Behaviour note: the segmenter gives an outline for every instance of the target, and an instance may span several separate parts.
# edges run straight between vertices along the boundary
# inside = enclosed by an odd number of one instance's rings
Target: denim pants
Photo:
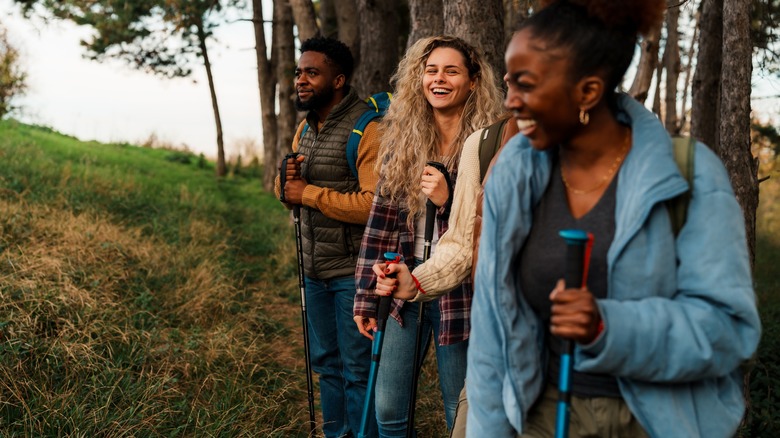
[[[344,436],[350,434],[356,436],[360,428],[363,407],[371,358],[371,341],[360,334],[353,320],[353,307],[355,292],[355,280],[353,276],[323,280],[318,280],[306,277],[305,283],[312,369],[319,375],[320,394],[323,422],[323,432],[327,438]],[[369,427],[369,436],[376,436],[376,426],[373,421]]]
[[[413,371],[419,373],[422,362],[412,369],[416,338],[419,303],[406,302],[400,312],[404,323],[403,328],[392,318],[388,319],[383,342],[380,365],[378,369],[375,396],[376,413],[380,437],[406,437],[408,406]],[[440,385],[446,414],[447,427],[451,428],[457,406],[459,394],[464,385],[466,370],[466,357],[468,340],[442,347],[434,341]],[[433,335],[433,340],[438,339],[440,320],[439,299],[426,303],[422,328],[424,337],[420,356],[422,360]]]

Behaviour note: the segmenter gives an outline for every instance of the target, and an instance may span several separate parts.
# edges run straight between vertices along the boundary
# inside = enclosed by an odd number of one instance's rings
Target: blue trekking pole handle
[[[287,164],[289,160],[294,160],[300,155],[296,152],[287,154],[283,159],[279,170],[280,184],[280,193],[279,200],[282,202],[286,202],[284,189],[287,178],[286,172],[287,168]]]
[[[586,275],[586,247],[593,239],[592,235],[582,230],[569,229],[560,231],[559,234],[566,242],[565,274],[564,279],[566,288],[574,288],[584,286]],[[565,352],[561,355],[558,386],[559,396],[556,415],[555,438],[568,438],[571,401],[571,376],[573,369],[574,341],[570,340],[565,340]]]
[[[366,392],[363,409],[360,427],[357,438],[368,438],[368,425],[370,416],[373,414],[373,395],[375,391],[376,381],[378,369],[380,363],[382,346],[384,333],[392,302],[392,296],[380,296],[377,313],[377,328],[374,334],[374,340],[372,344],[372,353]],[[404,257],[398,253],[392,252],[386,252],[384,256],[387,264],[400,263],[404,263]]]

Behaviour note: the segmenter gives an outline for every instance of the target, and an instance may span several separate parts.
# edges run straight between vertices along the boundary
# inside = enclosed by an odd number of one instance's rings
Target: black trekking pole
[[[408,406],[407,427],[406,437],[410,438],[414,436],[414,426],[416,399],[419,376],[421,369],[421,363],[424,357],[421,353],[423,334],[422,328],[424,319],[425,307],[425,303],[420,301],[418,310],[412,379],[410,390],[410,397]],[[437,207],[429,198],[426,203],[426,214],[424,234],[423,262],[427,261],[430,256],[435,222],[435,216]],[[446,168],[442,163],[430,161],[427,164],[434,167],[445,175],[445,177],[449,183],[448,173]]]
[[[370,415],[375,415],[373,411],[372,395],[374,394],[378,369],[380,363],[382,346],[384,333],[393,298],[391,294],[390,296],[380,296],[377,313],[377,325],[372,346],[372,350],[371,363],[368,378],[367,387],[358,438],[368,438],[368,427]],[[384,256],[387,264],[404,262],[403,256],[394,252],[386,252]]]
[[[306,304],[303,259],[303,253],[301,227],[300,216],[300,205],[293,205],[293,216],[296,242],[298,269],[298,278],[300,293],[305,363],[305,369],[307,380],[307,389],[309,416],[310,436],[314,436],[316,428],[314,405],[313,380],[311,367],[308,322]],[[285,202],[284,186],[286,182],[286,175],[287,163],[289,159],[296,160],[298,153],[292,153],[286,155],[282,162],[280,173],[280,201]]]
[[[565,262],[565,275],[564,279],[566,288],[585,287],[587,279],[587,270],[593,238],[592,234],[579,230],[562,230],[558,234],[565,239],[567,246]],[[556,415],[555,438],[568,438],[571,400],[571,376],[573,369],[574,342],[570,340],[565,340],[565,350],[560,359],[559,380],[558,384],[559,396]]]

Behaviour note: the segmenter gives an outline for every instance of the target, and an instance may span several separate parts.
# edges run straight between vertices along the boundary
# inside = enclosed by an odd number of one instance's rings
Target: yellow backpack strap
[[[667,206],[675,237],[677,236],[687,220],[687,209],[693,192],[694,170],[695,141],[692,137],[678,136],[672,137],[674,158],[682,175],[688,183],[689,187],[687,191],[668,201]]]

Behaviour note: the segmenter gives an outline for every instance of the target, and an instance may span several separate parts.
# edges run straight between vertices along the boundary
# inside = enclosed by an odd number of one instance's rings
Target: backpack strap
[[[491,161],[499,149],[505,126],[509,118],[504,118],[484,129],[481,136],[479,146],[480,181],[480,182],[484,182],[485,177]]]
[[[358,147],[363,135],[365,129],[371,121],[382,116],[379,112],[368,110],[360,116],[348,138],[346,146],[346,152],[348,164],[351,172],[355,178],[358,178],[357,161],[358,151]]]
[[[695,140],[691,137],[676,136],[672,138],[674,158],[682,175],[688,183],[689,187],[687,191],[668,201],[667,202],[667,209],[669,213],[673,231],[676,238],[686,221],[687,215],[687,210],[692,194],[693,189],[694,171]]]
[[[358,147],[366,127],[372,121],[383,116],[387,110],[392,100],[392,93],[388,92],[381,92],[368,97],[366,101],[369,109],[360,116],[348,138],[346,149],[347,160],[351,171],[354,177],[358,179],[357,161],[358,151]]]
[[[392,101],[392,93],[388,92],[380,92],[368,97],[366,100],[366,102],[371,110],[372,108],[376,113],[384,114]]]

